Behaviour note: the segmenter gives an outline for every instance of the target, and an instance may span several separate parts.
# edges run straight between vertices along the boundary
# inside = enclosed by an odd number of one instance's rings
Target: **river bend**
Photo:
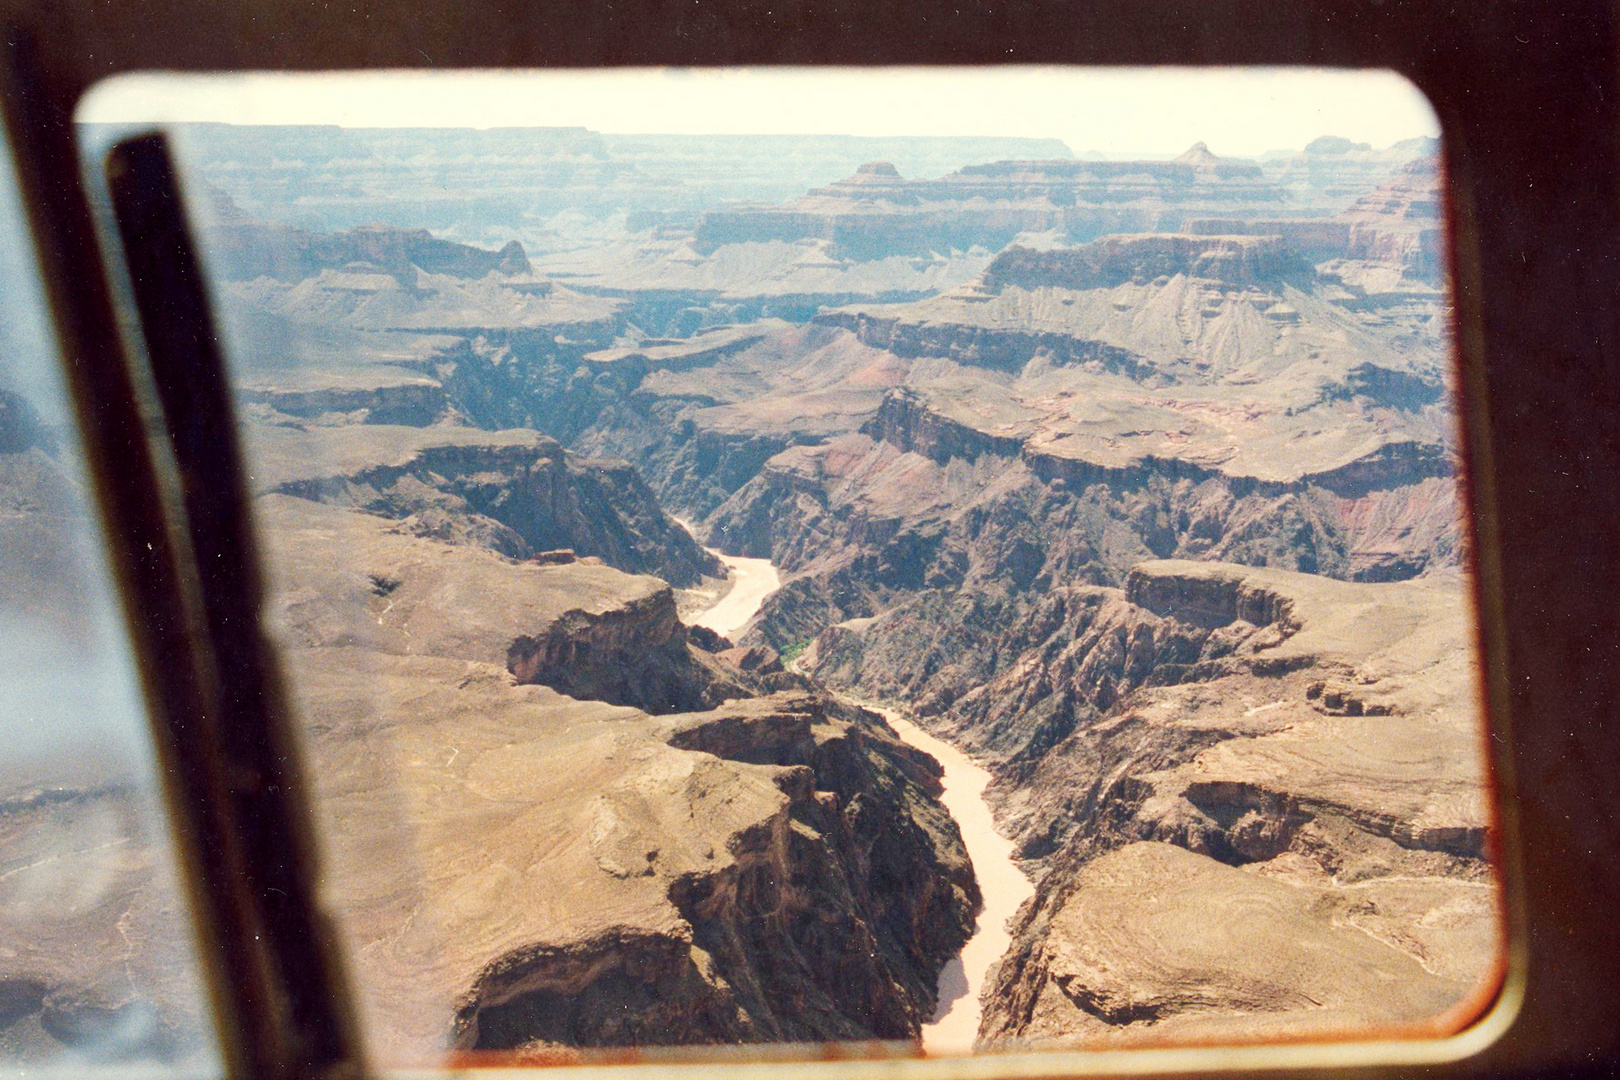
[[[1034,886],[1013,860],[1013,844],[996,831],[991,810],[983,796],[992,776],[954,746],[925,732],[893,709],[845,698],[881,714],[904,742],[935,757],[943,767],[942,802],[957,822],[984,898],[974,933],[961,952],[940,973],[938,988],[939,1005],[933,1018],[922,1026],[922,1046],[929,1054],[960,1054],[972,1050],[981,1018],[980,997],[989,968],[1003,957],[1012,940],[1007,925],[1022,903],[1034,893]],[[710,549],[730,570],[731,586],[713,605],[687,620],[728,637],[745,627],[780,582],[776,568],[767,560],[729,556]]]

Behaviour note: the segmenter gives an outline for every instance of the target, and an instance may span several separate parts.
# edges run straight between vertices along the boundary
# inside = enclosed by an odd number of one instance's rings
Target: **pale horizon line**
[[[1287,68],[1172,68],[1092,69],[1039,66],[953,69],[554,69],[526,72],[241,73],[224,75],[134,74],[114,77],[92,87],[80,103],[77,118],[88,123],[227,123],[245,127],[317,125],[346,129],[472,129],[575,128],[614,136],[785,136],[1047,138],[1111,159],[1173,156],[1200,140],[1225,157],[1253,158],[1330,133],[1383,148],[1407,138],[1440,135],[1436,114],[1413,84],[1393,72]]]

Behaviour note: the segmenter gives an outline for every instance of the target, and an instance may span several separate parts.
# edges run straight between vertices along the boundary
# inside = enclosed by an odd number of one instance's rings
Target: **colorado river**
[[[779,587],[779,575],[770,560],[720,555],[714,552],[728,566],[733,582],[730,589],[711,607],[689,619],[690,624],[702,626],[728,637],[743,628],[757,612],[765,599]]]
[[[894,710],[848,699],[881,714],[904,742],[935,757],[943,767],[942,801],[957,823],[985,899],[975,930],[959,956],[948,963],[939,976],[937,1013],[922,1028],[922,1047],[933,1055],[971,1052],[981,1018],[980,996],[989,967],[1001,958],[1011,943],[1007,923],[1035,887],[1012,859],[1013,845],[996,832],[991,811],[983,796],[991,775],[956,748],[920,729]],[[779,584],[778,572],[768,560],[728,556],[710,549],[728,568],[735,581],[713,606],[687,620],[728,636],[745,626]]]
[[[939,1004],[933,1019],[922,1026],[923,1048],[932,1053],[964,1053],[971,1050],[982,1018],[980,996],[989,967],[1001,959],[1012,942],[1007,925],[1022,903],[1034,893],[1034,885],[1013,860],[1013,844],[996,832],[991,811],[983,796],[992,775],[952,745],[925,732],[892,709],[864,705],[882,714],[904,742],[935,757],[944,768],[942,802],[957,822],[985,900],[974,933],[957,958],[942,971],[938,983]]]

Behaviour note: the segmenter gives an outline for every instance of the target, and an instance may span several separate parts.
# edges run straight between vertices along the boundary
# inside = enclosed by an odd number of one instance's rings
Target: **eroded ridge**
[[[985,1038],[1095,1040],[1189,1038],[1216,1031],[1224,1038],[1343,1031],[1362,1025],[1424,1025],[1466,999],[1492,977],[1498,945],[1486,791],[1474,718],[1478,673],[1454,641],[1467,625],[1467,604],[1455,580],[1359,585],[1284,572],[1159,561],[1135,568],[1123,596],[1097,596],[1089,633],[1077,635],[1054,674],[1093,699],[1094,713],[1039,758],[1005,768],[995,793],[1027,859],[1040,868],[1040,889],[986,998]]]

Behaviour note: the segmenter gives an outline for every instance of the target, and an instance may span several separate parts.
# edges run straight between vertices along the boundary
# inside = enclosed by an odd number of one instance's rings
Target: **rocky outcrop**
[[[211,273],[222,280],[243,281],[265,276],[290,283],[330,270],[365,268],[392,276],[409,287],[415,287],[417,270],[463,278],[480,278],[492,273],[527,275],[532,270],[521,242],[513,240],[496,252],[435,237],[426,229],[407,229],[384,225],[369,225],[334,233],[316,232],[286,224],[255,221],[246,216],[224,192],[212,188],[209,225],[206,234]]]
[[[238,399],[246,403],[264,405],[284,416],[312,420],[417,426],[428,426],[446,417],[451,406],[444,388],[436,382],[423,379],[365,387],[325,387],[313,389],[256,387],[239,390]]]
[[[538,552],[566,548],[633,573],[654,572],[675,584],[688,585],[719,570],[718,563],[664,513],[636,469],[624,462],[583,460],[563,450],[556,441],[535,434],[525,440],[484,443],[468,440],[437,445],[425,434],[398,464],[372,464],[344,473],[285,480],[269,489],[284,494],[358,508],[399,520],[403,531],[439,539],[475,541],[516,559]],[[320,468],[320,455],[311,464],[306,473]]]
[[[1148,567],[1135,567],[1126,579],[1125,598],[1130,603],[1161,616],[1171,616],[1194,625],[1216,629],[1241,621],[1256,626],[1274,625],[1284,637],[1300,628],[1293,614],[1293,600],[1236,568],[1210,565],[1168,573],[1155,564]]]
[[[812,320],[818,325],[840,327],[853,332],[861,342],[905,358],[944,357],[959,363],[1016,374],[1038,356],[1055,365],[1084,367],[1141,378],[1153,375],[1153,368],[1132,352],[1099,341],[1060,333],[1046,333],[956,324],[907,321],[854,311],[829,311]]]
[[[919,396],[904,390],[896,390],[886,394],[877,414],[861,428],[861,433],[894,446],[905,452],[921,454],[942,465],[954,457],[974,461],[986,454],[1009,458],[1016,456],[1023,443],[1017,439],[990,435],[953,421],[928,408]]]
[[[477,426],[493,429],[524,427],[537,430],[570,444],[610,408],[623,407],[647,373],[647,365],[633,361],[612,365],[591,365],[583,362],[584,347],[561,347],[552,335],[494,335],[460,336],[435,353],[428,365],[459,411]]]
[[[564,946],[534,944],[503,955],[484,967],[457,1013],[452,1038],[454,1045],[473,1050],[537,1050],[548,1048],[683,1045],[743,1042],[748,1019],[718,985],[711,965],[697,963],[690,935],[670,935],[625,925],[583,942]]]
[[[1175,163],[1191,166],[1196,175],[1212,175],[1221,179],[1232,179],[1239,178],[1253,180],[1261,178],[1264,174],[1262,167],[1252,162],[1223,159],[1213,153],[1205,142],[1199,141],[1174,159]]]
[[[1403,896],[1393,887],[1377,899],[1330,887],[1304,888],[1222,864],[1168,844],[1142,841],[1102,855],[1075,872],[1073,897],[1047,919],[1048,932],[1040,946],[1018,942],[1000,970],[1018,981],[994,986],[984,1037],[1086,1047],[1286,1038],[1372,1028],[1417,1036],[1440,1034],[1470,990],[1473,971],[1438,973],[1434,953],[1403,931],[1413,920],[1399,908],[1437,910],[1460,901],[1450,918],[1490,918],[1487,910],[1469,903],[1484,888],[1452,887],[1449,895]]]
[[[507,650],[507,667],[520,683],[542,683],[570,696],[632,706],[653,714],[709,709],[723,701],[760,692],[764,686],[738,665],[710,661],[707,653],[688,647],[686,628],[677,618],[673,593],[668,588],[622,606],[598,613],[581,610],[564,611],[540,636],[519,635]]]
[[[1388,443],[1372,452],[1336,468],[1310,474],[1304,478],[1306,482],[1348,498],[1357,498],[1374,493],[1416,484],[1431,478],[1449,478],[1456,474],[1456,468],[1452,456],[1445,447],[1415,440]]]
[[[978,434],[958,437],[959,426],[896,395],[867,430],[885,436],[855,435],[780,455],[710,517],[711,535],[730,550],[773,559],[791,575],[805,575],[767,602],[759,631],[777,648],[794,644],[803,626],[788,612],[814,594],[822,626],[899,605],[915,590],[971,591],[1003,596],[1038,584],[1081,583],[1123,585],[1130,567],[1145,557],[1207,558],[1296,569],[1342,578],[1387,580],[1398,564],[1413,570],[1455,564],[1461,551],[1447,463],[1382,455],[1353,470],[1282,486],[1226,477],[1176,461],[1146,461],[1127,470],[1104,469],[1008,446]],[[775,630],[778,618],[798,628]]]
[[[1473,706],[1478,677],[1471,658],[1452,644],[1463,623],[1455,581],[1353,586],[1305,576],[1167,561],[1140,565],[1109,621],[1131,628],[1122,651],[1108,632],[1075,639],[1083,659],[1071,695],[1090,704],[1062,739],[1009,767],[998,782],[1003,810],[1019,832],[1021,852],[1046,870],[987,1002],[986,1038],[1067,1036],[1087,1041],[1194,1036],[1219,1021],[1225,1038],[1370,1023],[1424,1026],[1467,1000],[1491,973],[1497,946],[1481,758],[1475,746]],[[1314,984],[1292,972],[1304,954],[1336,958],[1308,969],[1333,974]],[[1193,906],[1226,914],[1183,923],[1180,933],[1163,937],[1159,919],[1184,920]],[[1003,701],[1030,676],[1009,674],[1004,684],[985,687],[986,700]],[[1129,896],[1156,898],[1131,916],[1115,906]],[[971,740],[986,727],[963,717],[960,729]]]
[[[1078,247],[1041,251],[1014,246],[1000,253],[985,271],[983,282],[987,290],[1013,286],[1028,290],[1046,286],[1076,290],[1112,288],[1130,282],[1145,283],[1179,274],[1237,285],[1251,285],[1310,275],[1310,266],[1277,236],[1196,236],[1183,233],[1107,237]]]
[[[997,815],[1038,884],[1036,901],[1020,915],[1014,944],[985,997],[985,1039],[1107,1041],[1303,1033],[1364,1024],[1425,1025],[1465,1002],[1492,973],[1497,944],[1483,778],[1473,712],[1478,672],[1458,642],[1466,621],[1455,578],[1369,586],[1218,564],[1167,561],[1133,567],[1124,588],[1054,588],[1006,634],[973,641],[965,617],[934,652],[917,646],[930,630],[916,603],[825,630],[803,657],[805,669],[915,701],[931,726],[995,762]],[[1297,973],[1304,956],[1334,956],[1316,982]],[[998,654],[1000,660],[972,670],[976,658]]]
[[[935,995],[931,977],[968,936],[968,914],[979,899],[953,822],[931,797],[938,789],[938,764],[898,743],[874,716],[845,710],[821,697],[801,695],[736,704],[715,713],[673,720],[670,745],[772,768],[780,796],[771,815],[731,838],[724,861],[667,880],[668,895],[683,922],[675,932],[651,933],[621,926],[574,947],[535,945],[499,957],[481,972],[457,1013],[456,1045],[477,1049],[818,1041],[912,1037]],[[614,849],[637,847],[618,834]],[[914,774],[933,784],[933,793],[919,785]]]
[[[1364,197],[1341,216],[1352,229],[1346,257],[1402,267],[1411,277],[1427,281],[1439,281],[1446,270],[1442,221],[1443,195],[1437,161],[1422,158],[1413,162],[1395,178]]]
[[[1315,263],[1339,259],[1364,261],[1395,267],[1414,280],[1438,283],[1445,272],[1441,189],[1437,159],[1422,155],[1404,165],[1393,177],[1340,213],[1326,219],[1255,219],[1221,218],[1188,220],[1184,230],[1197,234],[1236,233],[1277,237]]]
[[[778,1017],[771,1041],[848,1038],[868,1029],[884,1037],[908,1037],[934,1000],[934,975],[959,948],[971,929],[967,915],[980,903],[954,822],[938,803],[940,769],[933,759],[903,745],[874,714],[836,704],[823,695],[764,699],[682,723],[670,741],[736,759],[807,768],[814,789],[795,795],[793,820],[811,828],[788,838],[786,858],[828,859],[822,870],[812,864],[795,875],[784,866],[751,883],[745,870],[728,880],[676,883],[676,899],[713,956],[740,973],[730,979],[752,1018]],[[827,910],[827,897],[814,894],[817,882],[845,882],[849,897]],[[775,917],[751,928],[746,906],[768,903]],[[789,730],[779,727],[784,714],[800,720]]]

